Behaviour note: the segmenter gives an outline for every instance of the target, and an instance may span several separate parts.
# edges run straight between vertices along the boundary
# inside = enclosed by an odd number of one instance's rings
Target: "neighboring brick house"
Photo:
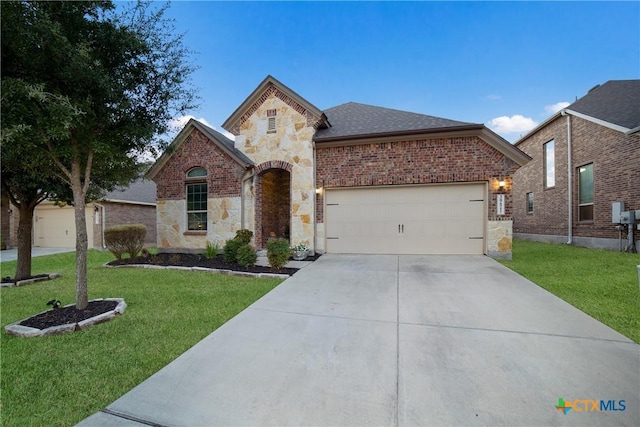
[[[113,225],[137,223],[145,224],[147,231],[145,245],[150,246],[156,245],[156,186],[154,182],[146,179],[138,179],[125,188],[112,191],[99,201],[93,202],[88,204],[85,210],[89,248],[100,249],[104,248],[104,229]],[[75,216],[73,206],[58,207],[52,201],[46,201],[39,204],[34,211],[33,232],[33,246],[40,247],[63,247],[74,248],[76,243],[75,236]],[[9,204],[6,211],[3,205],[2,235],[8,247],[17,246],[18,210]]]
[[[160,251],[201,251],[208,241],[223,242],[233,237],[239,228],[253,230],[255,246],[262,249],[270,236],[289,238],[292,245],[304,243],[317,252],[352,253],[434,254],[473,253],[509,258],[511,254],[512,176],[519,167],[527,163],[529,157],[481,124],[468,123],[355,103],[348,103],[322,111],[269,75],[222,125],[236,137],[234,141],[195,120],[190,121],[146,175],[157,183],[158,245]]]
[[[640,210],[640,80],[609,81],[591,90],[586,95],[549,118],[516,143],[517,147],[532,157],[532,161],[518,170],[514,176],[514,234],[518,238],[612,249],[624,248],[626,233],[620,232],[612,222],[612,202],[624,202],[626,210]],[[635,240],[640,236],[640,232],[635,229]]]

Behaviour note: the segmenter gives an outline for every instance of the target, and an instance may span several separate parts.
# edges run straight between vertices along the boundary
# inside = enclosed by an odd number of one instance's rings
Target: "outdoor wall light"
[[[322,194],[322,187],[317,188],[315,189],[315,193],[318,195]]]
[[[499,180],[498,184],[500,189],[504,189],[505,187],[505,182],[502,178],[501,180]]]

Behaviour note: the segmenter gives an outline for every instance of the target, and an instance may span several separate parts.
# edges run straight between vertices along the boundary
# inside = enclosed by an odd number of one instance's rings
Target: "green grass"
[[[640,255],[570,246],[523,241],[515,240],[513,250],[513,259],[509,261],[500,261],[506,266],[571,304],[586,313],[640,344],[640,295],[636,266],[640,264]]]
[[[89,251],[89,298],[123,297],[128,306],[124,314],[117,319],[71,334],[37,338],[16,338],[4,333],[4,326],[48,309],[46,302],[56,297],[65,305],[75,301],[75,259],[72,253],[33,258],[33,274],[59,272],[64,276],[54,280],[16,288],[2,288],[1,293],[1,401],[0,406],[2,425],[11,426],[72,425],[104,407],[157,371],[280,283],[280,279],[255,279],[197,272],[124,268],[113,269],[103,268],[102,264],[114,258],[109,252]],[[15,261],[0,263],[1,276],[13,276],[16,266]]]

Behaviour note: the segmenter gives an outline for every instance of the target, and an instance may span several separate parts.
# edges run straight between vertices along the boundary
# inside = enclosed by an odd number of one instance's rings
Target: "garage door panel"
[[[39,206],[34,213],[34,229],[33,242],[35,247],[50,247],[75,248],[76,244],[76,238],[75,215],[73,207]],[[85,211],[89,247],[92,247],[93,236],[92,215],[92,209],[88,207]]]
[[[327,252],[343,253],[452,254],[484,254],[484,234],[486,226],[485,211],[485,184],[475,184],[343,189],[327,190],[326,224]]]

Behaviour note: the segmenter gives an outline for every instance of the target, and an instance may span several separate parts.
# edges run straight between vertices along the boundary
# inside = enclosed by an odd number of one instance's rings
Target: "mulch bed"
[[[67,324],[77,323],[110,311],[115,309],[118,304],[118,301],[93,301],[88,304],[87,308],[83,310],[79,310],[74,306],[53,309],[21,321],[20,325],[34,328],[42,330],[53,326],[57,326]]]
[[[49,278],[49,274],[38,274],[40,275],[36,275],[27,277],[20,279],[21,280],[35,279],[42,278]],[[14,278],[12,278],[8,276],[1,279],[1,283],[15,283],[18,281]]]
[[[108,263],[108,265],[117,266],[135,264],[142,264],[168,266],[197,267],[238,271],[256,273],[271,273],[292,275],[299,270],[296,268],[283,268],[279,270],[271,267],[253,266],[244,267],[237,264],[226,263],[221,254],[209,259],[205,258],[204,255],[184,253],[163,253],[165,252],[146,257],[140,256],[133,258],[127,258],[120,260],[115,260]],[[306,261],[314,261],[321,255],[315,255],[307,257]]]

